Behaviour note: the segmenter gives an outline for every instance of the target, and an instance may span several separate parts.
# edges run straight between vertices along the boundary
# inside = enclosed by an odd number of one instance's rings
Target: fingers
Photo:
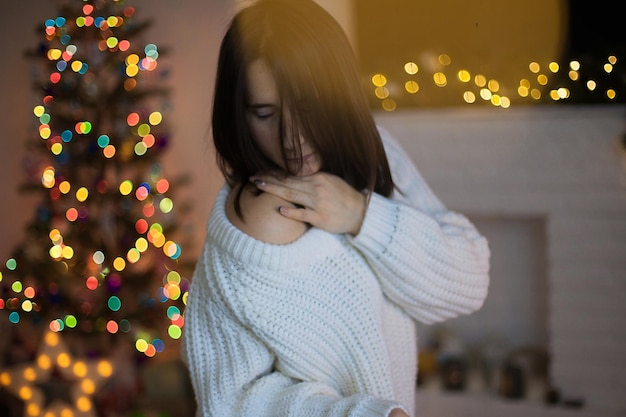
[[[250,177],[250,181],[254,183],[259,185],[263,185],[269,183],[289,188],[301,189],[307,185],[310,181],[310,177],[294,177],[296,176],[277,177],[269,175],[257,175]]]
[[[364,217],[366,206],[366,197],[340,178],[330,174],[322,173],[318,173],[305,177],[276,177],[269,175],[252,176],[250,180],[261,190],[277,196],[297,206],[293,208],[289,203],[278,209],[280,214],[293,220],[299,221],[330,232],[339,234],[348,233],[355,235],[359,232]]]
[[[304,209],[289,207],[285,206],[281,206],[279,209],[280,214],[290,219],[302,222],[304,223],[313,224],[311,216],[312,212],[308,210]]]
[[[261,190],[275,195],[287,201],[304,206],[311,207],[314,203],[311,193],[311,187],[308,181],[299,178],[295,179],[290,178],[278,179],[267,176],[255,176],[250,178],[257,188]]]

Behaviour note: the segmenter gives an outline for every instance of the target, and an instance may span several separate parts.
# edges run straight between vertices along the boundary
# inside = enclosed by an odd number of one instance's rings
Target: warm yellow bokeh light
[[[41,182],[44,187],[49,188],[53,188],[55,184],[55,170],[51,167],[47,167],[49,168],[44,169]]]
[[[413,94],[417,93],[419,90],[419,85],[417,82],[410,80],[412,81],[407,81],[405,84],[405,89],[408,93]]]
[[[32,399],[32,391],[30,387],[26,386],[22,386],[19,390],[18,394],[21,399],[25,401]]]
[[[28,404],[26,407],[26,412],[28,416],[32,416],[34,417],[39,416],[41,411],[40,410],[39,406],[35,403],[28,403]]]
[[[540,71],[540,65],[536,62],[531,62],[529,65],[529,67],[530,71],[536,74],[537,73]]]
[[[130,180],[126,180],[122,182],[119,187],[119,190],[122,195],[128,195],[132,192],[133,188],[133,184]]]
[[[548,81],[548,77],[544,74],[539,74],[537,77],[537,81],[539,84],[544,86],[547,85]]]
[[[63,149],[63,145],[60,143],[55,143],[51,146],[50,150],[53,154],[58,156],[59,155],[62,153]],[[39,132],[42,133],[44,132]]]
[[[159,112],[154,112],[150,114],[149,119],[149,123],[154,126],[155,126],[161,123],[162,121],[162,114]]]
[[[82,62],[77,60],[72,62],[71,67],[74,72],[77,72],[81,70],[82,66]]]
[[[140,352],[144,352],[146,351],[148,347],[148,343],[143,339],[138,339],[135,344],[136,349]]]
[[[531,97],[536,100],[538,100],[540,99],[542,95],[540,90],[535,88],[534,87],[531,91]]]
[[[476,101],[476,97],[474,93],[470,91],[466,91],[463,95],[463,98],[465,102],[470,104],[475,102]]]
[[[23,375],[25,380],[33,382],[36,378],[36,374],[35,370],[31,367],[27,367],[24,371]]]
[[[7,372],[3,372],[1,373],[0,374],[0,385],[4,386],[8,386],[11,384],[12,380],[10,374]]]
[[[374,74],[376,75],[372,76],[372,83],[377,87],[381,87],[385,86],[387,82],[387,78],[384,75],[380,74]]]
[[[86,187],[82,187],[78,189],[76,193],[76,198],[79,202],[83,202],[88,198],[89,192],[87,188]]]
[[[139,62],[139,56],[136,54],[130,54],[126,59],[126,64],[129,65],[137,65]]]
[[[126,261],[121,257],[117,257],[113,262],[113,266],[117,271],[121,271],[125,269],[126,265]]]
[[[126,73],[129,77],[133,77],[137,75],[139,71],[139,67],[136,65],[129,65],[126,69]]]
[[[492,96],[492,92],[488,89],[486,88],[482,88],[480,91],[480,96],[483,100],[488,101],[490,100]]]
[[[56,49],[50,49],[48,52],[48,58],[52,60],[57,60],[62,56],[62,52],[60,49]]]
[[[50,332],[45,335],[45,343],[49,346],[53,347],[58,345],[59,341],[59,337],[56,333]]]
[[[548,66],[549,70],[553,73],[557,73],[558,72],[560,67],[558,63],[556,62],[550,62]]]
[[[33,303],[29,300],[24,300],[21,306],[23,311],[28,312],[32,311],[33,307]]]
[[[105,360],[102,360],[98,363],[97,368],[98,374],[103,377],[107,377],[111,376],[113,372],[113,368],[111,363],[110,362]]]
[[[528,97],[529,93],[529,88],[525,86],[520,85],[518,88],[518,95],[521,97]]]
[[[396,102],[392,99],[389,99],[389,98],[382,101],[382,106],[385,111],[394,111],[397,107],[397,106]]]
[[[49,254],[53,259],[57,259],[62,257],[62,252],[63,250],[61,246],[59,245],[55,245],[49,249]]]
[[[554,101],[558,101],[560,99],[557,90],[551,90],[549,93],[550,98]]]
[[[87,394],[91,394],[95,393],[96,387],[94,381],[88,378],[86,378],[81,381],[80,386],[81,390],[85,393]]]
[[[76,407],[79,411],[84,412],[90,411],[92,407],[91,401],[87,397],[81,396],[83,397],[79,397],[76,401]]]
[[[37,359],[37,363],[38,367],[44,370],[46,370],[50,368],[52,364],[51,360],[49,356],[45,354],[40,354]]]
[[[87,374],[87,368],[86,364],[82,361],[79,361],[75,363],[73,367],[73,371],[74,375],[80,378],[85,377]]]
[[[132,264],[138,262],[141,256],[140,251],[136,248],[131,248],[127,253],[127,260]]]
[[[74,413],[73,412],[70,408],[64,408],[61,410],[60,417],[75,417]]]
[[[382,99],[389,97],[389,90],[385,87],[376,87],[375,90],[375,94],[377,98]]]
[[[434,83],[439,87],[445,87],[447,84],[447,78],[445,74],[441,72],[436,72],[433,76]]]
[[[477,74],[474,78],[474,82],[476,86],[480,87],[484,87],[486,85],[487,81],[486,77],[485,76],[481,74]]]
[[[471,75],[469,71],[465,70],[460,70],[457,74],[458,79],[462,82],[466,83],[470,81],[471,81]]]
[[[406,73],[410,75],[414,75],[418,73],[419,69],[416,63],[414,62],[408,62],[404,65],[404,69]]]
[[[49,233],[49,237],[52,242],[56,244],[58,244],[62,243],[62,236],[59,230],[57,229],[52,229]]]
[[[62,352],[64,353],[60,353],[57,357],[57,365],[61,367],[62,368],[68,368],[71,364],[71,360],[70,356],[66,353]]]
[[[64,181],[59,184],[59,191],[64,194],[68,194],[71,189],[71,185],[68,181]]]
[[[137,239],[135,243],[135,247],[141,252],[145,252],[148,248],[148,242],[145,238],[141,237]]]
[[[68,246],[64,246],[62,250],[62,254],[63,258],[67,259],[71,259],[74,255],[74,251],[72,247]]]

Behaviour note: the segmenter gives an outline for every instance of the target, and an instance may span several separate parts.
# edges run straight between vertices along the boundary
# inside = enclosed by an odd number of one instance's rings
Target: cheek
[[[282,151],[280,145],[279,133],[277,127],[266,121],[260,121],[249,118],[248,121],[248,127],[256,145],[265,156],[280,166],[283,166]]]

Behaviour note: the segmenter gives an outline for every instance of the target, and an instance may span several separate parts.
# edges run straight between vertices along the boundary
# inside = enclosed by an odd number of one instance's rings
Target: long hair
[[[283,109],[288,109],[290,117],[282,117],[281,130],[283,143],[293,141],[291,146],[299,149],[298,138],[301,134],[319,155],[322,163],[321,171],[339,176],[356,189],[390,196],[394,186],[383,146],[366,98],[350,43],[339,25],[326,11],[311,0],[260,0],[236,14],[223,38],[219,54],[212,119],[212,129],[218,164],[227,181],[232,185],[246,182],[251,175],[282,169],[263,155],[255,145],[246,123],[246,68],[256,60],[264,60],[276,81]],[[239,209],[237,197],[235,206],[238,213]]]

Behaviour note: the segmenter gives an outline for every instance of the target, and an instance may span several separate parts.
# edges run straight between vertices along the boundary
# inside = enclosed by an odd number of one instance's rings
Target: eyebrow
[[[249,103],[245,105],[250,108],[256,108],[273,107],[277,108],[278,107],[276,104],[268,103]]]

